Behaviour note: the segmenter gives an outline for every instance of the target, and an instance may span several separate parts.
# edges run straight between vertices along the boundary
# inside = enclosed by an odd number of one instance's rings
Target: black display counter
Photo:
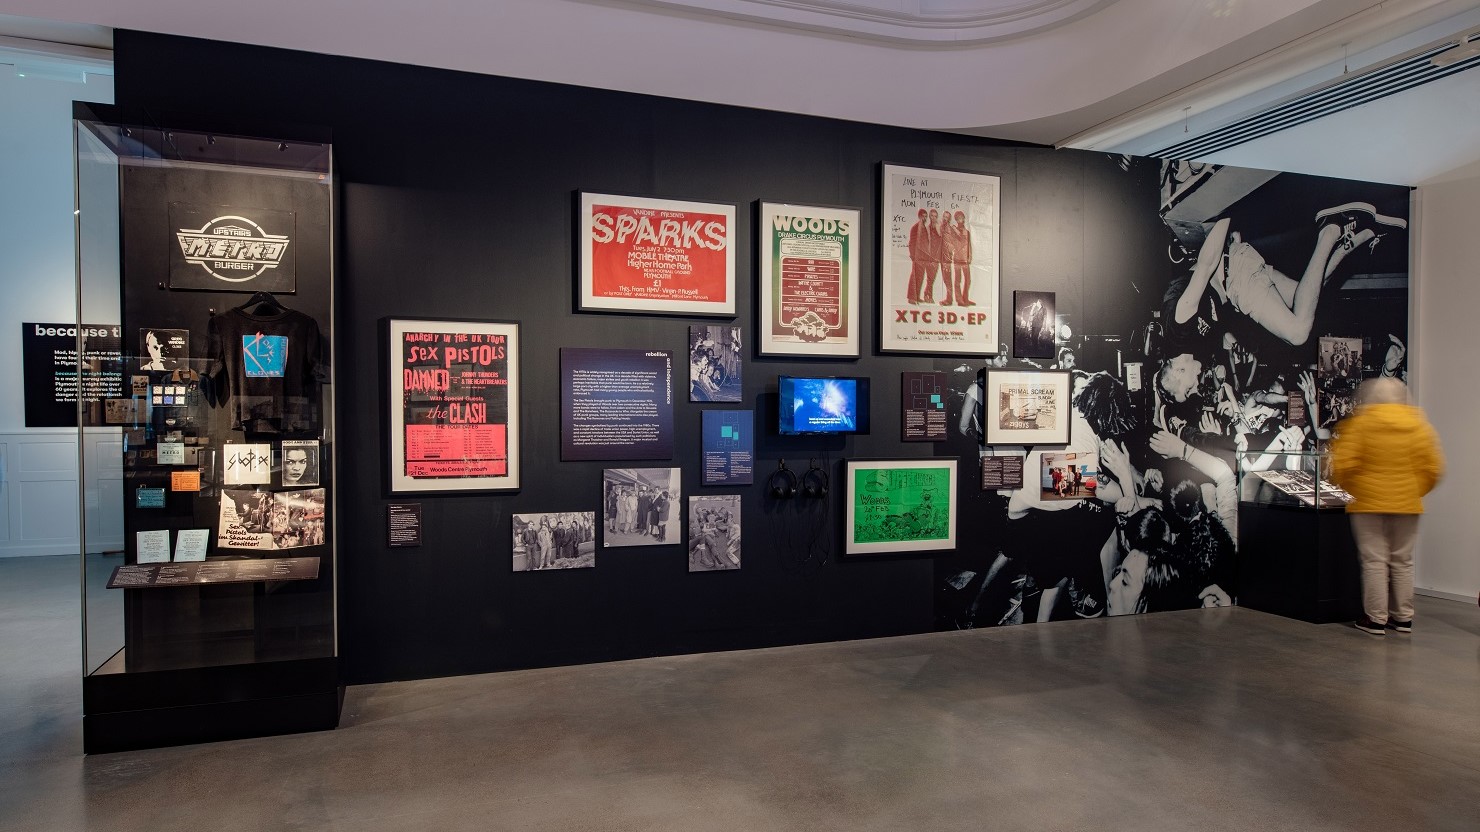
[[[1342,508],[1327,507],[1318,509],[1303,505],[1244,502],[1239,507],[1239,605],[1313,623],[1328,623],[1354,620],[1361,612],[1360,565],[1348,518]]]

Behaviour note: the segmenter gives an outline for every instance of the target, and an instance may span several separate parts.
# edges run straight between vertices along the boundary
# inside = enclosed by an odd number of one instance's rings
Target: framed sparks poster
[[[733,205],[682,201],[581,192],[579,198],[577,225],[578,310],[658,314],[734,316],[736,264],[733,245],[736,231],[736,211]]]
[[[1000,200],[1000,177],[990,175],[884,164],[882,168],[881,239],[879,306],[881,318],[881,351],[984,356],[998,352]]]
[[[845,460],[846,510],[845,555],[886,554],[953,550],[956,546],[957,510],[957,459],[862,460]]]
[[[986,444],[1033,444],[1066,445],[1070,438],[1071,407],[1070,398],[1072,383],[1070,371],[1024,371],[987,368],[983,400]]]
[[[518,322],[432,319],[388,319],[389,425],[389,493],[394,494],[437,492],[508,491],[520,489],[520,339]]]
[[[758,208],[760,355],[774,355],[858,357],[859,351],[858,275],[861,215],[857,209],[807,206],[760,202]]]

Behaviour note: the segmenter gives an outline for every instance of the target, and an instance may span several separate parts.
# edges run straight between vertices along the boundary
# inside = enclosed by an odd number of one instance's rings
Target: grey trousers
[[[1364,610],[1368,619],[1375,623],[1384,624],[1391,620],[1407,622],[1413,620],[1413,551],[1417,538],[1420,514],[1407,514],[1354,513],[1349,516],[1360,559]]]

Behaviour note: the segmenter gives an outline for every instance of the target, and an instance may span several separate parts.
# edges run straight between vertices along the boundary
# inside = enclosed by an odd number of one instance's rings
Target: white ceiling
[[[1191,131],[1261,106],[1296,89],[1326,82],[1480,21],[1480,0],[420,0],[260,0],[233,7],[179,0],[0,0],[0,34],[17,34],[14,15],[84,25],[75,40],[49,23],[23,37],[94,44],[105,27],[130,28],[849,119],[1141,154],[1180,125]],[[1228,151],[1214,160],[1227,163],[1411,184],[1452,176],[1480,161],[1477,72],[1470,72]]]

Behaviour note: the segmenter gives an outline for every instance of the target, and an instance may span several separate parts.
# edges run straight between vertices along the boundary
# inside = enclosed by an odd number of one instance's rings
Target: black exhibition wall
[[[1303,421],[1289,402],[1296,389],[1339,413],[1360,375],[1403,371],[1407,299],[1407,190],[1391,186],[1177,164],[303,53],[123,31],[115,36],[117,104],[161,126],[184,122],[269,131],[273,125],[314,125],[332,131],[338,186],[334,364],[337,413],[340,650],[349,683],[896,634],[1234,602],[1238,583],[1229,515],[1235,452],[1313,448],[1325,415]],[[1010,494],[980,489],[972,387],[990,358],[879,355],[876,294],[881,162],[982,172],[1002,177],[1000,332],[1011,342],[1013,291],[1056,293],[1055,357],[1035,364],[1088,371],[1076,383],[1098,391],[1076,416],[1080,440],[1125,481],[1129,504],[1079,500],[1066,507],[1038,502],[1037,488]],[[873,432],[850,438],[782,437],[760,416],[753,487],[700,487],[700,411],[675,382],[675,459],[636,463],[560,462],[560,347],[686,350],[689,323],[735,323],[745,330],[742,407],[774,412],[778,373],[871,376]],[[389,316],[512,319],[523,323],[524,488],[516,495],[422,496],[423,546],[387,548],[381,320]],[[572,195],[578,190],[736,204],[739,301],[734,321],[573,312]],[[760,199],[862,209],[862,358],[803,362],[755,356],[753,201]],[[512,572],[512,513],[601,510],[603,467],[682,467],[683,492],[743,495],[743,566],[735,571],[689,574],[683,545],[598,551],[596,569]],[[952,456],[961,461],[959,549],[951,555],[843,558],[841,459]],[[900,373],[919,369],[949,374],[951,439],[933,445],[900,442]],[[819,458],[835,476],[827,499],[774,501],[763,484],[781,457],[797,468]],[[1221,218],[1232,223],[1216,288],[1187,287],[1200,245]],[[1358,374],[1317,379],[1320,337],[1361,340]],[[1196,358],[1186,391],[1161,365],[1183,370]],[[1126,609],[1123,585],[1145,584]]]

